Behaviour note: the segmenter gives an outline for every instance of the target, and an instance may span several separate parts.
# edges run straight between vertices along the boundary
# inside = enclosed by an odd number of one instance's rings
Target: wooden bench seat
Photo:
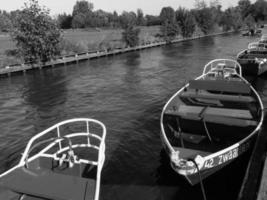
[[[220,94],[208,93],[192,91],[186,91],[179,95],[180,97],[191,98],[201,98],[206,99],[219,100],[223,101],[236,102],[249,103],[257,101],[253,98],[254,97],[248,96],[233,95],[225,94]]]
[[[190,80],[189,83],[189,88],[194,89],[201,90],[205,90],[223,92],[227,92],[241,94],[249,94],[251,90],[250,85],[242,81],[235,81],[219,80],[213,81],[215,80],[204,80],[200,79],[198,80]]]
[[[251,114],[249,110],[234,109],[224,108],[216,108],[210,107],[194,106],[182,105],[176,110],[169,110],[165,111],[165,114],[174,116],[178,116],[184,119],[195,120],[203,120],[207,122],[222,124],[234,126],[242,126],[240,127],[252,126],[257,125],[257,121],[253,120],[253,116]]]

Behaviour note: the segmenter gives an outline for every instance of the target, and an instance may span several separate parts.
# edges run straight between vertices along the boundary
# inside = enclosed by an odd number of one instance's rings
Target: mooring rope
[[[194,162],[192,163],[196,166],[198,173],[201,187],[201,189],[203,197],[204,200],[207,200],[204,186],[201,174],[197,164],[194,159],[188,159],[188,161]]]
[[[210,141],[212,142],[212,138],[211,137],[208,129],[206,123],[204,119],[201,120],[203,121],[205,130]]]

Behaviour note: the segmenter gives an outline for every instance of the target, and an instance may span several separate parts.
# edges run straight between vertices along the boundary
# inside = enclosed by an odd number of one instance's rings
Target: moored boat
[[[242,68],[242,71],[244,75],[261,75],[267,71],[267,68],[265,64],[265,60],[267,59],[267,47],[265,43],[263,42],[266,40],[262,40],[262,42],[255,42],[251,43],[248,45],[248,49],[242,51],[238,53],[237,57],[237,61],[238,61]]]
[[[103,123],[93,119],[83,118],[78,118],[61,122],[32,137],[28,143],[26,148],[18,165],[0,175],[0,187],[1,187],[13,192],[17,199],[30,200],[48,199],[55,200],[97,200],[99,196],[101,173],[105,158],[105,145],[106,129]]]
[[[243,154],[252,146],[258,132],[261,128],[264,116],[262,101],[253,87],[242,76],[242,68],[236,61],[227,59],[217,59],[208,63],[205,67],[201,76],[192,80],[171,97],[164,107],[161,116],[161,136],[163,144],[169,156],[172,168],[179,174],[184,177],[193,185],[224,167]]]

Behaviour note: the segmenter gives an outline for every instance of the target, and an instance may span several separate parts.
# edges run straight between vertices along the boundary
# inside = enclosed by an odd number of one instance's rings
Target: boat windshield
[[[236,61],[228,59],[217,59],[210,62],[206,65],[205,66],[203,71],[203,75],[207,75],[208,74],[217,77],[228,77],[231,75],[239,74],[241,77],[242,73],[241,68],[239,64]]]

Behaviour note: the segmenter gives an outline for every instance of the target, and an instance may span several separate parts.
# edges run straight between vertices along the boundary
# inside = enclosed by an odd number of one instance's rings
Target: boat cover
[[[33,170],[26,169],[25,167],[20,167],[3,177],[0,181],[1,186],[18,193],[40,197],[47,199],[56,200],[90,200],[94,199],[96,181],[93,179],[89,179],[85,178],[54,173],[50,170],[41,168]]]
[[[250,85],[242,81],[235,81],[219,80],[213,81],[215,80],[203,80],[199,79],[201,80],[190,80],[189,83],[189,88],[194,89],[205,90],[227,92],[235,93],[240,94],[249,94],[251,90]]]

